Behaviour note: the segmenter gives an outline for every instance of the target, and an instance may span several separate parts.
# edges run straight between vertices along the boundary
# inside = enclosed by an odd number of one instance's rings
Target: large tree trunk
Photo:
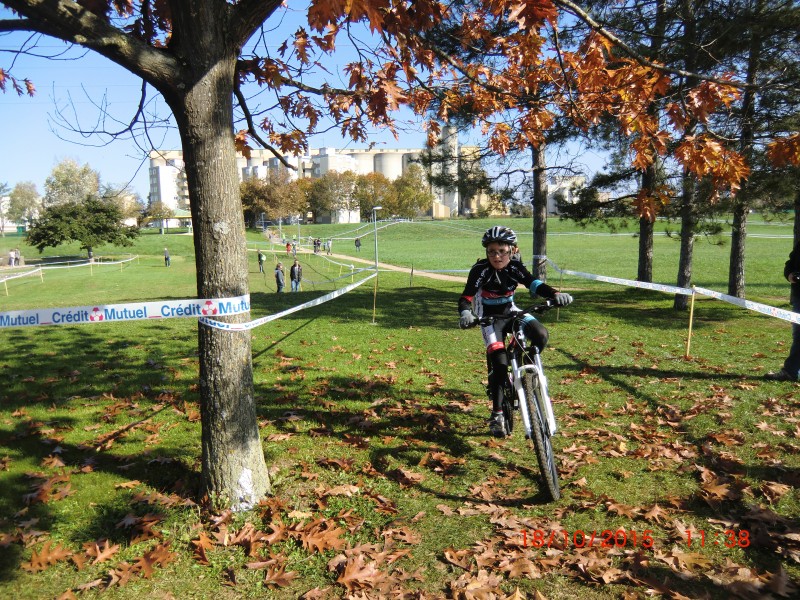
[[[736,202],[733,215],[732,234],[729,267],[728,288],[728,294],[735,297],[744,298],[745,288],[745,249],[748,209],[748,202]]]
[[[639,224],[639,248],[637,278],[638,281],[647,282],[652,282],[653,274],[652,263],[653,265],[653,243],[654,223],[649,217],[640,217]]]
[[[747,228],[747,216],[749,209],[750,192],[746,181],[735,202],[731,249],[729,265],[728,294],[743,299],[745,295],[745,251]],[[753,87],[760,69],[763,40],[761,35],[757,28],[751,32],[751,36],[748,57],[747,83],[751,85],[744,91],[742,105],[741,117],[740,148],[743,155],[749,159],[752,159],[755,125],[755,91]],[[763,1],[759,0],[756,13],[760,14],[763,7]]]
[[[545,146],[543,141],[539,148],[531,147],[533,168],[533,195],[532,202],[533,222],[532,273],[535,278],[546,282],[547,272],[546,268],[547,236],[547,200],[548,192],[546,176],[546,169]]]
[[[681,208],[681,234],[679,266],[677,281],[677,286],[687,288],[691,286],[693,249],[694,239],[697,225],[696,206],[696,182],[690,174],[684,172],[682,185]],[[688,306],[688,297],[681,294],[675,294],[674,309],[685,310]]]
[[[249,293],[245,233],[233,139],[233,116],[232,103],[236,52],[226,48],[224,27],[204,26],[185,48],[192,56],[187,59],[198,79],[168,98],[180,131],[190,198],[196,259],[198,298],[209,298],[239,296]],[[206,491],[212,499],[237,509],[245,509],[255,504],[270,491],[270,483],[257,423],[253,386],[250,332],[225,331],[199,325],[199,344],[203,478]],[[249,320],[249,312],[235,317],[228,317],[232,322]],[[220,15],[209,15],[201,22],[211,24]]]
[[[653,276],[653,242],[655,214],[646,214],[640,216],[639,223],[639,238],[638,259],[637,280],[644,282],[652,282]],[[656,187],[658,164],[654,163],[647,167],[642,174],[641,181],[641,190],[649,195],[653,194]],[[650,108],[652,112],[657,112],[657,107],[653,104]]]
[[[795,194],[793,207],[794,211],[793,228],[793,239],[794,245],[800,243],[800,185],[798,185],[798,188]]]

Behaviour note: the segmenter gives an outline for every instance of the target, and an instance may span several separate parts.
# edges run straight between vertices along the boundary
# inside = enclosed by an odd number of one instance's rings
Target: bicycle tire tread
[[[540,475],[545,488],[544,491],[550,498],[552,502],[560,499],[560,487],[557,468],[550,438],[546,431],[544,419],[537,399],[539,392],[538,386],[534,384],[534,377],[529,371],[524,374],[524,382],[526,401],[531,422],[532,441],[540,470]]]

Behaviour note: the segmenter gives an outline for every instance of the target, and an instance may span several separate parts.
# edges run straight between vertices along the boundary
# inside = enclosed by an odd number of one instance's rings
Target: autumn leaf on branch
[[[771,142],[768,146],[767,152],[770,159],[776,166],[781,167],[791,165],[796,166],[800,166],[800,133],[795,133],[790,136],[776,139]]]

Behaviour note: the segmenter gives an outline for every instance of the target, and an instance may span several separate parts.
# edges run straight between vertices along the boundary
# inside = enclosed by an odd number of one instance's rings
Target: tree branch
[[[554,4],[561,7],[582,21],[594,31],[606,38],[640,64],[667,73],[689,79],[697,79],[741,89],[762,89],[764,84],[751,84],[724,79],[705,74],[669,67],[652,61],[635,50],[610,31],[594,20],[588,12],[570,0],[553,0]],[[797,91],[796,87],[782,86],[775,86],[775,89],[783,89],[789,91]]]
[[[237,84],[234,90],[235,96],[243,112],[248,128],[248,133],[260,144],[269,151],[286,167],[293,170],[297,170],[297,168],[286,160],[279,152],[276,148],[271,145],[260,136],[253,121],[246,99]]]
[[[166,50],[157,49],[114,27],[106,20],[70,0],[4,0],[3,4],[23,15],[21,19],[0,21],[0,30],[11,31],[30,31],[44,34],[91,49],[138,75],[160,90],[168,89],[172,81],[178,78],[179,64]]]

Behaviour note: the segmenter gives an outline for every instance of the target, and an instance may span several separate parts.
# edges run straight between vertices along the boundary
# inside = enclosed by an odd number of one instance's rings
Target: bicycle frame
[[[523,382],[523,375],[524,371],[530,371],[539,382],[544,394],[538,400],[542,412],[545,416],[548,429],[548,434],[551,438],[557,431],[557,427],[553,410],[549,397],[547,380],[543,368],[540,354],[537,348],[529,357],[532,363],[525,363],[520,361],[524,352],[525,344],[525,338],[522,321],[515,316],[512,328],[511,339],[506,346],[514,388],[519,401],[519,408],[526,434],[531,437],[531,420],[528,410]]]

